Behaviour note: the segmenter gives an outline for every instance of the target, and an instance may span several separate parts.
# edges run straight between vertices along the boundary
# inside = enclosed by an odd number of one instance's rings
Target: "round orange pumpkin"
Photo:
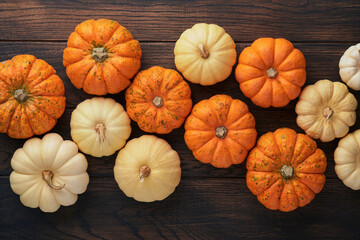
[[[252,102],[258,106],[266,108],[271,106],[276,107],[281,107],[285,106],[292,100],[299,96],[302,87],[306,80],[306,73],[305,69],[306,63],[305,59],[301,51],[293,47],[292,43],[285,39],[281,38],[276,39],[270,38],[260,38],[253,42],[251,46],[244,49],[239,57],[238,65],[235,72],[236,78],[240,85],[240,88],[246,97],[251,98]]]
[[[40,135],[45,133],[52,129],[65,110],[66,101],[64,95],[65,90],[63,82],[56,74],[56,71],[46,62],[31,55],[18,55],[9,60],[0,63],[0,133],[6,133],[13,138],[29,138],[35,134]]]
[[[71,81],[76,88],[83,89],[86,93],[98,95],[113,94],[118,93],[130,85],[130,81],[139,70],[141,64],[140,60],[142,53],[139,42],[133,38],[130,32],[116,21],[103,19],[97,20],[87,20],[81,23],[76,27],[74,32],[69,36],[68,42],[63,54],[63,64],[66,68],[66,72]]]
[[[325,177],[324,172],[327,165],[326,157],[323,151],[317,148],[316,142],[306,135],[302,134],[297,134],[294,130],[287,128],[282,128],[275,131],[274,133],[270,132],[265,134],[260,137],[255,148],[249,153],[246,166],[248,171],[246,177],[247,186],[253,194],[257,196],[258,200],[266,207],[273,210],[288,211],[294,210],[298,207],[303,207],[312,201],[316,194],[321,191],[325,183]]]
[[[182,77],[177,71],[170,69],[166,69],[158,66],[154,66],[137,74],[132,83],[125,93],[127,113],[132,120],[136,121],[141,129],[146,132],[153,133],[165,134],[170,132],[174,129],[180,127],[183,123],[186,117],[190,112],[192,107],[191,92],[189,85],[184,81]]]
[[[233,164],[240,164],[246,157],[249,150],[255,145],[257,133],[255,127],[255,120],[253,116],[249,111],[247,105],[238,99],[233,99],[229,96],[225,95],[215,95],[209,99],[203,100],[195,105],[191,113],[185,123],[185,141],[190,150],[192,150],[195,158],[204,163],[209,163],[215,167],[220,168],[226,168]]]

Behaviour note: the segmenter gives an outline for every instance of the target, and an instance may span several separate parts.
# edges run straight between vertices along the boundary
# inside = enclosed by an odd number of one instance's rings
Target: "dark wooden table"
[[[24,207],[16,194],[12,192],[9,182],[10,160],[15,150],[23,145],[25,140],[12,139],[4,134],[0,134],[0,239],[243,239],[360,239],[360,194],[344,186],[335,174],[333,156],[338,140],[327,143],[317,142],[319,147],[324,150],[328,159],[325,187],[309,205],[289,213],[269,210],[262,206],[246,187],[245,176],[245,163],[221,170],[198,162],[187,148],[183,139],[184,130],[182,126],[168,135],[161,135],[181,156],[182,180],[174,193],[164,201],[151,203],[141,203],[126,197],[118,187],[113,176],[113,167],[116,155],[100,158],[88,156],[90,181],[87,191],[81,195],[74,206],[60,208],[56,213],[47,214],[35,209]],[[341,81],[338,72],[338,61],[345,50],[350,46],[360,42],[360,0],[319,0],[227,1],[221,4],[216,0],[195,1],[191,0],[157,1],[123,0],[119,1],[91,0],[68,1],[64,0],[2,0],[0,4],[0,60],[6,60],[18,54],[32,54],[50,63],[65,83],[67,103],[66,110],[52,131],[61,134],[64,139],[71,139],[69,122],[72,111],[82,100],[93,97],[77,89],[71,84],[62,64],[62,53],[69,35],[82,20],[105,18],[116,20],[130,30],[136,39],[140,41],[143,53],[141,70],[156,65],[175,69],[173,50],[175,42],[184,30],[199,22],[215,23],[223,27],[235,40],[238,54],[258,37],[282,37],[291,41],[304,53],[307,63],[307,85],[322,79]],[[264,109],[256,106],[241,93],[233,73],[228,79],[215,85],[206,87],[190,84],[194,103],[218,93],[226,94],[246,102],[255,117],[258,136],[281,127],[290,127],[299,132],[304,132],[296,125],[295,100],[285,107]],[[131,138],[138,137],[144,134],[133,122]],[[125,105],[124,92],[108,96]],[[356,125],[351,128],[351,132],[360,128],[360,113],[358,109]],[[357,98],[360,103],[360,92],[351,91]]]

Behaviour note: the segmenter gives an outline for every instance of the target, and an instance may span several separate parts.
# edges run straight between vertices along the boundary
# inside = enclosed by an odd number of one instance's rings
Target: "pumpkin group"
[[[50,133],[45,135],[42,139],[37,138],[33,138],[26,141],[23,147],[16,150],[11,160],[11,166],[14,170],[10,176],[10,184],[13,191],[20,196],[20,200],[25,206],[33,208],[39,207],[43,212],[55,212],[61,205],[68,206],[73,204],[77,201],[78,195],[85,191],[89,182],[89,177],[86,171],[88,164],[84,155],[78,152],[78,147],[74,142],[67,140],[64,141],[61,136],[55,133]]]
[[[353,94],[351,94],[345,84],[338,82],[334,82],[327,80],[320,80],[313,85],[309,85],[302,91],[295,109],[298,116],[296,120],[299,127],[300,127],[310,136],[315,139],[319,139],[324,142],[332,141],[333,139],[345,136],[349,132],[349,127],[355,124],[356,116],[357,101]]]
[[[294,210],[298,207],[302,207],[311,202],[317,193],[321,191],[325,182],[325,177],[324,172],[327,165],[326,157],[323,151],[317,148],[316,142],[306,135],[302,134],[297,134],[294,130],[286,128],[282,128],[272,132],[266,133],[260,137],[255,148],[252,149],[248,156],[246,165],[247,169],[246,180],[247,185],[250,190],[265,207],[274,210],[286,211],[285,212]]]
[[[191,113],[185,123],[185,141],[190,150],[192,150],[195,158],[204,163],[209,163],[215,167],[222,168],[226,168],[233,164],[240,164],[246,157],[249,150],[255,145],[257,133],[255,127],[255,120],[253,116],[249,111],[247,105],[238,99],[233,99],[229,96],[225,95],[216,95],[207,100],[203,100],[195,105]]]
[[[133,81],[131,85],[126,91],[125,95],[126,101],[126,109],[129,116],[132,120],[136,121],[141,129],[146,132],[153,133],[165,134],[170,132],[174,129],[180,127],[191,110],[192,104],[190,87],[177,71],[156,66],[139,72]]]
[[[66,101],[64,96],[65,90],[62,80],[56,75],[56,71],[46,62],[31,55],[18,55],[9,60],[0,63],[0,133],[6,133],[13,138],[28,138],[34,135],[40,135],[46,133],[54,127],[58,119],[64,113]]]
[[[185,30],[177,41],[174,50],[176,67],[183,75],[186,79],[194,83],[198,83],[202,85],[211,85],[224,80],[231,74],[232,68],[236,61],[236,46],[233,40],[229,34],[227,34],[223,28],[215,24],[197,23],[190,29]]]
[[[83,89],[86,93],[97,95],[114,94],[121,91],[130,85],[130,81],[138,71],[140,69],[142,52],[138,41],[133,39],[133,37],[127,29],[114,20],[100,19],[98,20],[87,20],[79,24],[71,34],[68,39],[67,46],[64,50],[63,57],[63,64],[66,68],[66,72],[69,78],[75,87],[79,89]]]
[[[252,102],[258,106],[266,108],[271,106],[276,107],[281,107],[285,106],[292,100],[299,96],[302,87],[306,80],[306,73],[305,69],[306,63],[305,59],[301,51],[293,47],[292,43],[285,39],[280,38],[276,39],[270,38],[260,38],[253,42],[251,46],[244,49],[239,56],[238,65],[235,72],[235,76],[240,85],[240,89],[246,97],[251,98]]]

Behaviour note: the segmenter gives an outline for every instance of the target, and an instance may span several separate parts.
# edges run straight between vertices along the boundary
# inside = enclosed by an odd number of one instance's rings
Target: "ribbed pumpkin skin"
[[[31,55],[18,55],[9,60],[0,63],[0,133],[6,133],[13,138],[28,138],[34,135],[40,135],[46,133],[54,127],[58,119],[64,113],[66,101],[64,96],[65,90],[63,82],[56,74],[56,71],[46,62]],[[17,95],[18,90],[22,92],[24,97],[21,101]]]
[[[255,127],[255,120],[253,116],[249,111],[247,105],[238,99],[233,99],[229,96],[225,95],[215,95],[209,99],[201,101],[194,106],[192,111],[185,123],[185,141],[189,149],[192,150],[195,158],[204,163],[209,163],[215,167],[220,168],[226,168],[234,164],[240,164],[246,157],[249,150],[255,145],[257,133]],[[218,137],[215,130],[225,126],[227,133],[223,138]]]
[[[246,166],[248,171],[246,177],[247,186],[253,194],[257,196],[258,200],[266,207],[273,210],[278,210],[286,212],[295,210],[298,206],[303,207],[312,201],[316,194],[321,191],[325,183],[325,177],[324,172],[327,165],[326,157],[323,151],[317,148],[316,142],[306,135],[302,134],[297,134],[294,130],[287,128],[282,128],[275,131],[274,133],[270,132],[265,134],[260,137],[255,148],[249,153]],[[286,178],[282,175],[281,170],[284,165],[293,167],[293,173],[291,177]]]
[[[156,66],[139,72],[132,82],[131,86],[127,89],[125,94],[126,102],[126,110],[130,118],[138,123],[139,126],[143,131],[151,133],[165,134],[171,132],[172,130],[181,126],[185,120],[186,116],[190,113],[192,105],[190,86],[184,81],[182,77],[176,70],[168,69]],[[156,107],[153,102],[156,97],[160,97],[162,100],[162,106]]]
[[[118,93],[130,85],[130,81],[138,71],[140,69],[142,52],[138,41],[134,39],[130,32],[116,21],[103,19],[97,20],[87,20],[81,23],[76,27],[74,32],[70,35],[67,44],[67,48],[64,49],[63,58],[63,64],[66,68],[66,72],[71,81],[76,88],[82,89],[87,93],[97,95],[104,95],[108,93],[113,94]],[[105,56],[100,60],[96,58],[100,56],[95,54],[95,50],[100,52],[104,51]]]
[[[306,72],[305,70],[306,62],[304,57],[300,50],[294,48],[291,42],[285,39],[280,38],[276,39],[270,38],[258,38],[251,46],[244,49],[239,57],[238,65],[235,72],[235,77],[240,84],[240,88],[244,95],[252,100],[255,105],[266,108],[271,106],[276,107],[281,107],[286,106],[292,100],[299,96],[302,87],[306,80]],[[272,68],[276,70],[277,75],[272,77],[266,72]]]

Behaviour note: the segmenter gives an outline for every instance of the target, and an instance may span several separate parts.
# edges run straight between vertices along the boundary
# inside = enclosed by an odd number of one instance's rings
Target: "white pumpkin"
[[[358,130],[349,134],[345,137],[339,141],[338,147],[336,149],[334,155],[335,166],[335,170],[337,175],[343,182],[346,186],[354,190],[360,190],[360,130]]]
[[[226,33],[222,27],[214,24],[198,23],[191,28],[184,31],[176,43],[174,51],[176,68],[182,73],[185,78],[191,82],[203,85],[211,85],[224,80],[231,74],[232,68],[236,61],[236,47],[234,42],[230,35]]]
[[[129,197],[131,197],[138,201],[147,202],[151,202],[157,200],[163,200],[171,194],[179,183],[181,178],[180,160],[178,155],[165,140],[149,135],[146,135],[130,140],[123,149],[119,151],[114,168],[114,176],[121,190]]]
[[[66,206],[74,204],[78,198],[77,194],[84,193],[89,182],[89,177],[86,171],[88,164],[84,155],[78,152],[78,147],[74,142],[67,140],[64,141],[61,136],[55,133],[50,133],[45,135],[42,139],[37,138],[33,138],[26,141],[23,147],[16,150],[11,160],[11,165],[14,170],[10,176],[10,184],[13,191],[20,196],[20,200],[25,206],[33,208],[39,207],[43,212],[55,212],[61,205]]]
[[[320,80],[313,85],[309,85],[302,91],[295,109],[298,116],[296,120],[299,127],[303,129],[306,133],[308,135],[315,139],[319,139],[324,142],[331,141],[336,138],[341,138],[347,134],[350,126],[354,125],[356,120],[356,115],[355,111],[357,107],[357,101],[353,94],[349,93],[348,89],[345,84],[338,82],[332,82],[328,80]]]
[[[71,135],[73,139],[78,145],[80,150],[85,153],[97,157],[107,156],[111,155],[124,146],[131,133],[130,119],[122,106],[110,98],[93,97],[95,98],[85,100],[76,107],[71,116],[71,120],[70,124],[71,130]]]
[[[358,45],[354,45],[347,49],[341,58],[339,62],[339,73],[341,78],[348,86],[349,87],[355,90],[360,90],[360,43],[356,44]]]

